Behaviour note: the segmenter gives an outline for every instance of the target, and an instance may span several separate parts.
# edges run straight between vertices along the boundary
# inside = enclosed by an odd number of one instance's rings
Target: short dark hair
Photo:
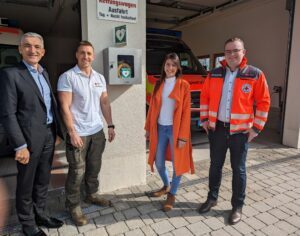
[[[224,49],[228,43],[239,41],[241,44],[242,42],[242,44],[245,49],[245,45],[244,42],[241,38],[237,37],[232,37],[234,38],[230,38],[226,40],[224,44]]]
[[[77,47],[77,52],[78,50],[81,46],[89,46],[93,48],[94,51],[94,48],[91,42],[90,42],[86,40],[82,40],[84,41],[80,41]]]

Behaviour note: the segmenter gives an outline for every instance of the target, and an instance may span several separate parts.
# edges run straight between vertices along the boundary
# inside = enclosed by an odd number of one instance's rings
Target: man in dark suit
[[[18,66],[4,69],[0,72],[0,119],[8,135],[10,141],[15,150],[15,158],[18,170],[16,196],[16,206],[18,217],[25,235],[47,235],[37,226],[44,226],[50,228],[57,228],[63,225],[62,221],[47,216],[44,211],[45,208],[55,143],[58,136],[63,138],[57,108],[57,104],[51,88],[47,72],[40,66],[39,62],[45,53],[43,38],[38,34],[29,32],[23,35],[19,47],[19,51],[22,56],[22,61]]]

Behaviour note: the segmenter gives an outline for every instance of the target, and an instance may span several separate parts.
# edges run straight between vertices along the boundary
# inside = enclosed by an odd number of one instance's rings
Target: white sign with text
[[[97,0],[97,13],[98,19],[116,21],[123,22],[136,23],[137,21],[137,14],[138,16],[137,10],[138,6],[137,5],[138,0]]]

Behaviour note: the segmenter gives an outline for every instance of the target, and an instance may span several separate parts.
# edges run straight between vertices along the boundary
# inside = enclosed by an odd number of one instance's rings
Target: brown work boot
[[[170,211],[172,209],[175,202],[175,195],[174,195],[170,193],[168,193],[167,198],[164,204],[163,209],[164,212]]]
[[[100,206],[106,207],[108,206],[112,206],[112,205],[111,201],[104,198],[99,195],[100,194],[95,193],[93,194],[87,195],[86,199],[85,200],[86,203],[94,204]]]
[[[82,210],[80,206],[75,206],[77,207],[73,207],[69,209],[71,216],[71,217],[74,223],[78,226],[82,226],[87,224],[88,223],[88,219],[86,217],[82,212]]]
[[[165,186],[160,189],[156,191],[152,192],[149,193],[149,197],[161,197],[161,196],[166,194],[169,193],[170,189],[170,188],[169,186]]]

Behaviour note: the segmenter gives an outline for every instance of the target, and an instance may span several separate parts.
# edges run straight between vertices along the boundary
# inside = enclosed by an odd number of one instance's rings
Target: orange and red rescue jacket
[[[270,95],[266,79],[262,71],[255,67],[247,64],[247,59],[244,57],[241,63],[234,84],[230,120],[230,134],[244,132],[251,128],[259,133],[263,128],[266,122],[270,105]],[[225,76],[227,63],[224,59],[221,63],[223,67],[219,67],[212,70],[205,82],[201,93],[200,106],[200,118],[202,122],[207,121],[209,122],[209,127],[213,129],[216,127],[216,124]]]

